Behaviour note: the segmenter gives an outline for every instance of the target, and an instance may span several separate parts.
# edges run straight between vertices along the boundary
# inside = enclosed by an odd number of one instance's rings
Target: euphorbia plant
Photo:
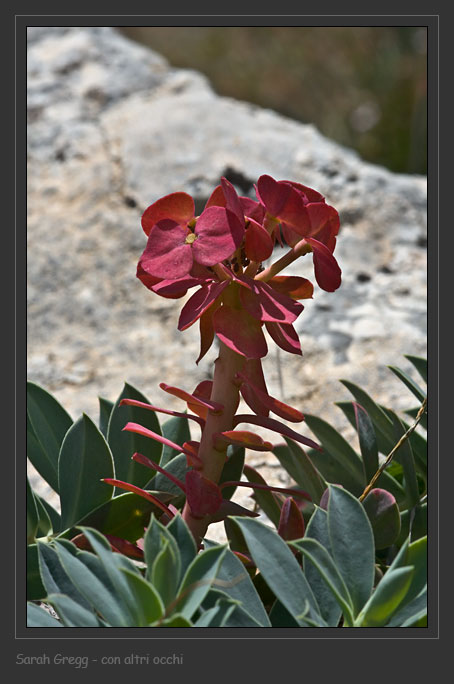
[[[193,288],[197,288],[180,313],[178,328],[182,332],[199,320],[201,343],[197,364],[212,346],[215,335],[219,342],[219,355],[215,362],[213,379],[203,381],[191,392],[161,383],[160,388],[186,402],[188,413],[179,413],[125,398],[123,403],[186,418],[197,423],[201,431],[200,439],[179,445],[137,423],[126,423],[124,430],[154,439],[186,455],[188,469],[184,481],[172,476],[152,460],[138,453],[131,456],[135,461],[167,475],[186,496],[182,516],[199,544],[210,523],[224,519],[228,515],[255,515],[223,498],[223,488],[246,484],[236,481],[220,482],[230,444],[268,452],[274,446],[259,435],[240,428],[243,423],[260,426],[315,449],[321,449],[316,443],[269,415],[295,423],[304,421],[303,414],[268,393],[261,363],[268,350],[264,329],[282,350],[301,356],[301,346],[293,324],[304,308],[299,300],[313,297],[313,284],[304,277],[281,274],[285,267],[304,255],[312,254],[316,281],[322,289],[333,293],[341,284],[341,271],[333,254],[339,227],[338,213],[317,191],[292,181],[277,181],[264,174],[258,180],[256,187],[257,200],[239,196],[225,177],[214,190],[200,216],[196,216],[193,198],[183,192],[174,192],[154,202],[142,215],[142,227],[149,240],[138,263],[137,278],[156,295],[178,299]],[[292,527],[301,532],[298,508],[289,502],[284,508],[280,532],[287,539]],[[105,478],[105,482],[150,498],[150,493],[117,479]],[[271,258],[276,242],[289,250],[264,269],[263,262]],[[163,512],[163,520],[170,520],[177,513],[173,506],[160,501],[156,504]],[[241,395],[253,414],[237,413]],[[280,490],[262,483],[250,481],[247,485],[254,489]],[[282,490],[295,496],[310,499],[310,495],[301,490]]]

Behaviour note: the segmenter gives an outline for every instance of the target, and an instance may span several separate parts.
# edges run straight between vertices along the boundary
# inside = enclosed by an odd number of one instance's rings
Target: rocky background
[[[109,27],[36,27],[28,29],[28,377],[53,393],[75,419],[83,411],[98,420],[98,394],[115,401],[126,380],[139,388],[155,404],[181,409],[181,402],[158,389],[161,380],[191,391],[199,381],[209,377],[216,352],[214,347],[197,367],[198,325],[180,334],[176,328],[179,312],[185,300],[168,300],[150,294],[135,277],[136,263],[147,241],[139,223],[142,210],[161,196],[180,189],[194,196],[199,211],[222,175],[227,176],[241,194],[254,194],[253,184],[261,174],[297,181],[318,189],[340,213],[341,226],[336,255],[343,271],[343,284],[335,294],[317,289],[297,322],[304,358],[280,352],[271,341],[264,368],[270,393],[303,410],[320,416],[349,434],[342,414],[333,402],[352,398],[338,380],[343,377],[359,384],[377,400],[395,409],[407,408],[416,402],[385,366],[397,365],[416,377],[403,354],[426,355],[426,178],[396,174],[362,161],[355,153],[322,137],[312,125],[299,124],[269,110],[216,95],[207,80],[197,72],[172,68],[161,56],[128,40]],[[263,465],[270,480],[286,481],[270,454],[249,455],[250,464]],[[286,272],[312,277],[312,260],[307,256]]]

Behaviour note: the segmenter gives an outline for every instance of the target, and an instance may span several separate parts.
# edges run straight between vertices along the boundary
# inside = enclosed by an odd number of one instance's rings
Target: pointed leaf
[[[282,506],[278,529],[278,533],[285,541],[289,541],[302,538],[304,535],[305,529],[305,525],[303,517],[298,507],[292,498],[286,498]]]
[[[188,421],[189,420],[181,417],[172,417],[162,425],[162,435],[172,442],[183,445],[185,442],[190,441],[191,437]],[[161,459],[159,463],[162,467],[166,466],[169,461],[180,453],[180,452],[164,444],[162,451]]]
[[[113,491],[111,487],[102,482],[100,478],[114,476],[114,469],[112,455],[105,439],[91,419],[85,414],[68,430],[61,447],[59,462],[59,486],[61,502],[61,516],[63,529],[72,526],[100,505],[111,499]]]
[[[271,451],[273,447],[271,443],[263,440],[263,438],[256,434],[248,431],[231,430],[220,433],[215,433],[214,440],[237,446],[246,448],[257,451]]]
[[[372,591],[375,571],[375,556],[373,534],[371,526],[363,507],[355,497],[344,489],[334,485],[329,485],[330,492],[328,507],[328,527],[333,559],[344,580],[352,600],[354,617],[358,614],[370,596]]]
[[[414,567],[404,567],[390,571],[388,570],[385,574],[367,603],[355,621],[355,626],[366,627],[383,627],[390,619],[399,606],[408,590],[414,570]]]
[[[179,580],[180,568],[179,557],[170,544],[168,539],[163,543],[159,552],[153,562],[151,576],[151,583],[162,599],[164,606],[168,606],[175,598]]]
[[[308,426],[320,441],[325,452],[327,452],[352,476],[359,485],[364,487],[366,483],[364,472],[361,461],[358,455],[346,440],[340,435],[341,434],[325,421],[318,417],[306,414],[305,418]]]
[[[187,569],[180,586],[178,594],[178,602],[176,607],[179,613],[190,620],[206,596],[218,574],[221,563],[227,547],[221,545],[203,551],[194,559]]]
[[[417,385],[409,375],[400,369],[396,367],[392,366],[388,366],[389,369],[406,385],[418,400],[422,403],[426,397],[426,393]]]
[[[355,413],[356,424],[365,473],[366,481],[369,482],[375,474],[379,467],[378,448],[374,427],[366,411],[357,403],[353,401],[353,406]]]
[[[320,446],[312,440],[301,435],[288,427],[284,424],[271,418],[262,416],[257,416],[250,414],[241,414],[235,416],[233,422],[235,427],[241,423],[248,423],[261,426],[276,432],[286,437],[288,437],[307,446],[309,446],[315,449],[322,450]]]
[[[285,351],[299,355],[302,355],[301,347],[298,335],[291,324],[283,324],[275,322],[265,322],[265,326],[268,332],[276,344]]]
[[[337,600],[314,564],[303,559],[304,573],[310,585],[314,595],[320,608],[320,613],[328,625],[332,627],[337,627],[342,613],[342,609]],[[332,557],[331,543],[329,537],[327,517],[326,511],[317,506],[315,511],[308,522],[305,535],[306,539],[313,539],[321,544],[328,554]]]
[[[257,520],[246,518],[233,518],[243,533],[251,555],[254,561],[270,589],[290,613],[294,619],[301,624],[301,616],[307,609],[306,602],[309,606],[309,617],[323,624],[316,601],[297,561],[285,542],[274,531]]]
[[[114,406],[113,402],[102,397],[98,397],[99,405],[99,429],[107,440],[107,433],[110,416]]]
[[[283,467],[295,481],[298,485],[304,488],[309,494],[313,502],[318,504],[327,484],[313,464],[310,458],[300,446],[286,437],[287,445],[278,445],[273,448],[273,452],[276,456]]]
[[[339,604],[344,614],[344,619],[349,626],[353,626],[353,606],[351,597],[344,581],[337,568],[335,563],[327,551],[317,540],[310,538],[306,538],[291,542],[291,545],[301,551],[304,555],[315,567]]]
[[[56,593],[48,595],[46,601],[52,605],[65,627],[100,627],[99,621],[92,610],[81,605],[69,596]]]
[[[31,439],[29,440],[27,454],[31,462],[39,473],[58,494],[58,484],[58,462],[60,447],[64,437],[73,422],[70,416],[54,397],[43,388],[33,382],[27,382],[27,409],[28,425]]]
[[[194,538],[187,525],[180,514],[178,514],[172,519],[166,527],[167,531],[174,537],[180,554],[181,566],[180,574],[183,576],[190,564],[197,555],[197,548]]]
[[[416,369],[420,375],[423,380],[427,383],[427,359],[411,355],[404,355],[413,365]]]
[[[254,498],[263,511],[275,526],[277,528],[279,524],[281,509],[281,507],[276,498],[271,491],[256,489],[254,492]],[[266,483],[262,476],[253,468],[245,464],[244,469],[244,474],[250,482],[266,486]]]
[[[47,627],[63,627],[63,625],[49,614],[49,613],[40,607],[33,603],[29,602],[27,604],[27,627],[29,628],[36,627],[40,628]]]
[[[224,465],[219,481],[220,486],[225,481],[239,480],[243,471],[245,456],[245,448],[231,445],[227,451],[227,459]],[[232,486],[233,487],[226,487],[222,489],[222,495],[224,499],[230,499],[237,488]]]
[[[148,399],[132,385],[125,383],[124,387],[113,408],[110,417],[107,434],[107,440],[111,449],[115,465],[115,478],[143,488],[152,479],[152,473],[141,464],[131,461],[132,453],[139,452],[159,463],[162,450],[161,445],[138,434],[124,431],[124,427],[128,422],[137,423],[160,435],[161,433],[159,422],[154,412],[140,407],[121,404],[122,400],[126,398],[141,401],[149,404]]]

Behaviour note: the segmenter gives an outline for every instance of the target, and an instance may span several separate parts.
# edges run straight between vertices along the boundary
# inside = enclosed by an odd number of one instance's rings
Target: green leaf
[[[388,366],[389,369],[406,385],[418,400],[422,403],[426,397],[426,393],[417,385],[410,376],[399,368],[392,366]]]
[[[324,450],[330,454],[339,464],[344,470],[348,472],[355,481],[360,487],[364,487],[366,484],[362,462],[358,455],[345,439],[340,435],[341,434],[325,421],[315,416],[305,414],[305,421],[320,442]]]
[[[236,607],[236,603],[229,599],[222,598],[217,601],[216,605],[202,613],[202,615],[198,618],[194,624],[195,627],[223,627],[226,622]]]
[[[112,410],[115,404],[111,401],[102,397],[98,397],[99,405],[99,428],[101,432],[107,440],[108,424]]]
[[[42,582],[39,569],[38,551],[37,544],[28,544],[26,551],[26,559],[27,565],[26,578],[27,582],[26,589],[27,600],[34,601],[43,599],[46,595],[46,590]]]
[[[175,599],[178,586],[179,576],[179,555],[177,556],[171,546],[169,540],[165,540],[162,545],[160,550],[153,563],[151,577],[151,582],[159,593],[166,607]]]
[[[90,513],[80,521],[80,525],[91,527],[95,528],[105,535],[110,534],[134,542],[143,537],[145,529],[148,525],[152,513],[161,515],[161,510],[151,502],[133,493],[128,492],[109,500]],[[164,502],[172,497],[158,493],[158,498]]]
[[[401,522],[399,510],[395,499],[390,493],[382,489],[374,488],[369,493],[362,502],[372,527],[376,549],[383,549],[390,546],[395,543],[399,536],[401,528]]]
[[[186,455],[182,453],[172,459],[170,462],[168,462],[164,469],[180,480],[185,481],[186,474],[189,469],[187,465]],[[153,490],[167,492],[176,496],[182,496],[183,494],[180,488],[172,482],[164,475],[158,472],[153,481]]]
[[[27,606],[27,627],[40,627],[38,628],[47,627],[62,627],[63,625],[49,614],[48,612],[35,604],[28,601]]]
[[[136,603],[128,582],[124,574],[120,569],[126,568],[135,571],[135,566],[124,555],[113,553],[111,549],[110,544],[103,535],[96,530],[91,528],[81,527],[80,529],[89,542],[93,550],[98,557],[111,583],[114,588],[118,603],[121,607],[122,611],[130,626],[135,626],[140,618],[140,610]]]
[[[382,627],[387,623],[402,601],[409,588],[414,570],[414,567],[403,567],[391,571],[387,571],[370,598],[355,621],[355,626],[360,627]]]
[[[73,422],[71,417],[53,396],[40,386],[31,382],[27,382],[27,454],[30,461],[39,473],[57,493],[59,492],[58,477],[58,462],[60,447],[64,437]]]
[[[327,484],[307,454],[300,446],[290,439],[285,438],[287,446],[281,445],[273,447],[273,452],[276,456],[283,467],[301,488],[308,492],[314,503],[318,504]]]
[[[159,627],[191,627],[193,626],[192,622],[179,613],[173,615],[159,623]]]
[[[367,412],[373,423],[382,432],[384,436],[391,444],[391,449],[394,444],[394,436],[392,423],[381,407],[379,407],[367,393],[355,384],[345,380],[339,381],[351,392],[357,401]],[[387,449],[384,453],[389,453],[389,449]]]
[[[217,546],[206,550],[198,554],[189,566],[184,576],[178,591],[178,601],[177,606],[178,612],[188,619],[192,619],[191,618],[204,599],[217,576],[223,556],[227,546]]]
[[[42,499],[34,491],[34,496],[38,514],[38,520],[37,537],[44,537],[52,533],[53,529],[53,525],[48,512],[47,508],[44,504]]]
[[[372,591],[375,571],[375,554],[372,528],[362,505],[354,496],[345,490],[335,485],[329,485],[328,518],[328,529],[331,543],[332,555],[336,565],[344,580],[352,600],[355,617],[369,598]]]
[[[393,614],[391,619],[387,622],[386,627],[410,627],[415,625],[422,618],[427,615],[427,588],[426,586],[420,594],[407,604],[403,601],[400,608]]]
[[[166,527],[167,531],[174,537],[178,548],[181,562],[181,576],[183,576],[190,564],[197,555],[197,548],[194,538],[187,525],[180,514],[176,514],[168,524]]]
[[[134,387],[126,383],[123,390],[116,402],[110,416],[107,433],[107,440],[114,458],[116,478],[139,487],[145,487],[154,476],[153,471],[131,459],[134,453],[138,452],[152,460],[159,463],[162,451],[162,445],[157,441],[123,429],[128,422],[137,423],[160,435],[161,431],[159,422],[154,411],[134,406],[124,405],[120,406],[121,399],[128,398],[148,403],[148,399]]]
[[[256,489],[258,490],[254,490],[254,499],[266,515],[277,528],[279,524],[281,508],[275,495],[270,491]],[[266,482],[260,474],[252,468],[246,465],[244,468],[244,474],[249,481],[249,482],[267,485]]]
[[[407,545],[406,554],[395,562],[392,567],[403,567],[405,565],[414,566],[414,573],[410,587],[406,595],[402,606],[410,602],[417,596],[418,596],[427,584],[427,535]]]
[[[373,424],[366,411],[359,404],[355,403],[354,406],[356,422],[356,427],[358,434],[361,454],[363,460],[366,482],[369,482],[375,474],[379,467],[378,448],[376,436]]]
[[[353,604],[347,588],[341,576],[338,571],[334,562],[327,550],[315,539],[307,538],[290,542],[290,544],[301,551],[304,555],[314,566],[318,571],[343,611],[346,624],[352,626],[353,622]]]
[[[309,606],[309,617],[316,620],[320,625],[325,624],[319,613],[319,609],[310,587],[295,557],[287,545],[276,532],[255,519],[236,517],[233,519],[241,529],[249,549],[250,554],[268,586],[278,599],[300,625],[305,623],[299,618],[307,609],[307,603]]]
[[[66,627],[100,627],[99,621],[91,609],[87,609],[66,595],[60,594],[52,594],[47,597],[46,601],[53,606],[59,617]]]
[[[279,627],[292,627],[292,628],[300,626],[296,620],[292,616],[289,612],[282,604],[279,600],[276,599],[271,609],[269,617],[271,622],[272,627],[278,628]]]
[[[138,623],[134,626],[145,627],[158,620],[164,615],[164,604],[159,594],[153,586],[140,575],[129,570],[125,569],[121,569],[128,583],[130,591],[134,598],[139,618]]]
[[[243,469],[245,457],[245,448],[231,445],[227,449],[227,460],[224,465],[219,481],[219,484],[228,481],[239,481],[243,472]],[[227,487],[222,490],[222,498],[230,500],[237,487]]]
[[[178,445],[182,446],[186,442],[191,440],[191,436],[188,419],[177,416],[173,416],[162,425],[162,433],[164,437]],[[159,464],[163,467],[168,464],[170,460],[177,456],[180,452],[173,449],[167,445],[164,445],[162,449],[162,456]]]
[[[118,599],[116,592],[110,590],[87,566],[87,565],[68,551],[61,542],[56,542],[56,549],[63,567],[66,572],[76,587],[97,612],[112,626],[122,627],[131,626],[130,614],[126,612]]]
[[[91,419],[85,414],[68,430],[61,447],[59,462],[59,484],[61,503],[61,516],[63,528],[71,527],[96,508],[112,498],[112,487],[101,481],[101,478],[114,477],[114,469],[112,455],[105,439]]]
[[[427,383],[427,359],[411,355],[404,355],[413,365],[416,369],[420,375],[423,380]]]
[[[147,580],[153,582],[153,576],[154,566],[158,558],[166,543],[170,546],[172,554],[171,555],[172,561],[175,567],[174,574],[178,583],[182,575],[181,568],[181,561],[179,548],[175,538],[172,533],[153,516],[152,516],[147,530],[144,537],[144,554],[147,565],[146,576]]]
[[[46,511],[49,517],[51,524],[53,534],[58,534],[61,529],[61,519],[60,515],[44,498],[40,496],[35,493],[35,499],[39,501]]]
[[[34,494],[27,476],[26,487],[26,509],[27,531],[27,544],[33,543],[38,527],[39,518],[38,517],[38,512]]]
[[[338,626],[342,611],[337,601],[316,568],[311,562],[303,562],[305,576],[311,587],[313,593],[319,606],[321,615],[329,626]],[[311,517],[306,528],[305,537],[311,539],[318,541],[332,557],[331,544],[328,529],[327,516],[327,512],[317,506],[315,511]]]
[[[271,624],[262,602],[252,581],[242,562],[227,548],[215,581],[215,585],[220,587],[231,599],[238,601],[244,611],[249,615],[257,622],[259,626],[270,627]],[[209,549],[213,543],[205,539],[205,543]]]
[[[89,604],[82,595],[76,588],[63,568],[57,552],[48,544],[38,543],[39,566],[41,578],[46,590],[48,596],[51,594],[64,594],[75,600],[79,604],[85,608],[89,608]]]
[[[416,474],[415,465],[412,448],[409,440],[407,438],[395,453],[394,459],[402,465],[404,473],[405,483],[405,489],[407,494],[408,506],[411,508],[419,503],[419,491]],[[393,420],[393,426],[396,444],[405,433],[405,429],[401,421],[395,413],[389,412]]]

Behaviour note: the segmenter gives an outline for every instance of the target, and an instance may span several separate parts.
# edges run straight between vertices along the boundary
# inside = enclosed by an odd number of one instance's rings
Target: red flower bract
[[[244,230],[244,218],[239,199],[232,185],[223,179],[222,191],[226,197],[225,206],[208,205],[197,219],[194,215],[194,203],[191,197],[185,193],[174,193],[158,200],[145,211],[142,218],[142,225],[148,236],[148,242],[139,262],[141,273],[157,278],[174,279],[183,278],[189,274],[194,264],[210,267],[231,257],[243,240]]]

